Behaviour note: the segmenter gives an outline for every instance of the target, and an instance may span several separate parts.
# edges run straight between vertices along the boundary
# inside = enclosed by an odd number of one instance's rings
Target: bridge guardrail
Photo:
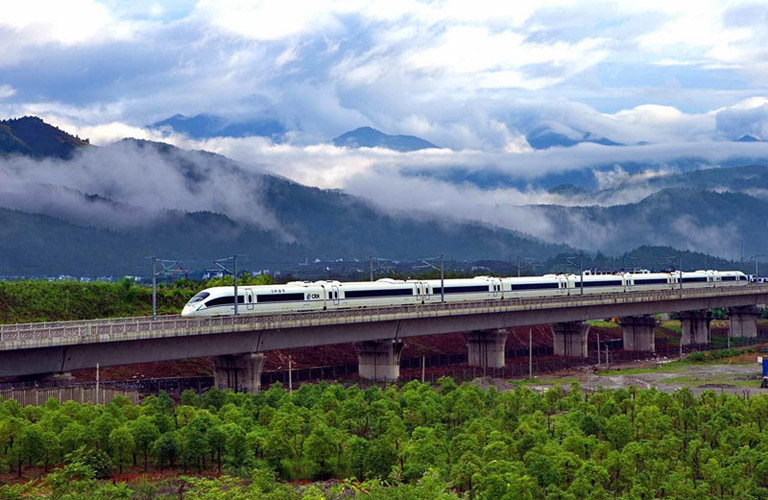
[[[510,298],[490,300],[347,309],[332,311],[321,311],[257,315],[226,316],[209,318],[183,318],[179,315],[160,316],[155,321],[148,317],[140,317],[40,323],[13,324],[0,326],[0,349],[4,343],[57,339],[65,339],[96,336],[110,341],[116,335],[163,332],[169,335],[194,332],[200,333],[223,327],[246,327],[253,330],[263,330],[292,321],[295,327],[343,323],[372,322],[411,317],[434,317],[455,315],[459,313],[475,314],[540,308],[560,303],[565,307],[611,303],[641,302],[687,298],[750,295],[757,293],[768,294],[768,286],[755,286],[751,285],[731,288],[701,288],[682,290],[660,290],[577,295],[563,295],[546,297]]]

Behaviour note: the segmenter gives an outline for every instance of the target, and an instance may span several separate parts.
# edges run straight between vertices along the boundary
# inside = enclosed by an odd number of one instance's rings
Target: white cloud
[[[16,94],[16,89],[15,89],[9,85],[5,84],[1,85],[0,86],[0,99],[11,97]]]

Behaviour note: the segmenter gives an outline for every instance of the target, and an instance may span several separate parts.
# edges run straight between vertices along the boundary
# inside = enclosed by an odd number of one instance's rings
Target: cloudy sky
[[[298,132],[297,143],[320,142],[363,124],[394,133],[412,133],[452,148],[520,149],[517,137],[535,121],[585,129],[621,142],[695,140],[749,133],[768,140],[768,49],[768,6],[767,2],[680,1],[610,2],[564,1],[519,2],[483,1],[272,1],[162,1],[29,0],[4,4],[0,25],[0,110],[7,116],[33,112],[80,126],[141,126],[176,114],[216,113],[232,117],[275,116]]]
[[[660,164],[681,156],[698,156],[716,164],[727,157],[768,157],[768,144],[731,143],[746,134],[768,142],[768,3],[729,1],[485,1],[269,1],[29,0],[4,3],[0,20],[0,118],[34,114],[100,145],[128,136],[164,140],[183,147],[211,150],[311,185],[345,189],[371,198],[385,206],[401,206],[431,193],[442,193],[432,208],[440,213],[453,203],[466,205],[466,213],[490,222],[525,230],[524,221],[500,219],[492,207],[554,201],[526,188],[488,191],[403,173],[406,169],[428,171],[457,165],[470,170],[492,168],[523,180],[605,164],[647,160]],[[161,135],[143,127],[176,114],[213,113],[234,121],[261,117],[280,120],[290,132],[279,145],[258,137],[191,140],[179,134]],[[380,150],[350,151],[328,145],[327,140],[358,126],[372,126],[386,132],[417,135],[448,149],[404,154]],[[585,144],[572,148],[532,151],[526,137],[542,127],[573,138],[588,133],[632,146],[623,149]]]

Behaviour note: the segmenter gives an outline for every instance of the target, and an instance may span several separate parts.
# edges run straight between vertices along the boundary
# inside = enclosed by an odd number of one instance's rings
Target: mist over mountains
[[[534,256],[543,259],[583,249],[617,255],[643,245],[664,245],[731,258],[759,253],[768,243],[768,169],[758,161],[741,166],[700,168],[688,158],[681,158],[676,166],[632,162],[579,171],[586,181],[556,184],[563,174],[542,175],[540,187],[497,188],[506,183],[492,178],[468,181],[460,167],[432,165],[426,173],[414,168],[403,178],[434,187],[430,197],[414,199],[406,188],[397,197],[369,200],[340,191],[309,187],[270,172],[270,165],[251,166],[210,152],[187,150],[160,142],[126,139],[98,148],[32,117],[6,121],[6,140],[0,143],[0,274],[78,273],[83,274],[134,273],[146,266],[143,257],[150,255],[206,261],[235,253],[248,253],[254,262],[273,263],[311,259],[363,258],[374,255],[403,259],[445,254],[457,259],[513,260],[518,256]],[[361,128],[341,140],[342,147],[370,147],[359,138],[407,138],[397,146],[412,145],[396,154],[421,154],[424,143],[414,137],[388,135]],[[441,189],[461,189],[466,194],[447,211],[438,204],[451,199]],[[624,150],[630,146],[593,146]],[[379,188],[386,189],[384,173]]]

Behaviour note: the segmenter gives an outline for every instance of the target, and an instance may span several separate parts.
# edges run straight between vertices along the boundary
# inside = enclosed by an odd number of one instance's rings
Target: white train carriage
[[[625,275],[619,274],[598,274],[584,273],[582,285],[582,275],[571,274],[567,276],[568,288],[569,295],[589,294],[600,293],[613,293],[626,291],[626,279]]]
[[[421,282],[389,279],[384,278],[373,282],[345,282],[332,281],[316,282],[325,287],[328,296],[327,309],[331,309],[415,304],[423,302],[424,287]]]
[[[322,285],[306,282],[292,282],[284,285],[248,286],[238,287],[238,312],[242,314],[262,314],[295,311],[308,311],[323,310],[326,303],[326,291]],[[213,287],[200,292],[189,301],[182,311],[182,316],[218,316],[234,314],[234,287]]]
[[[424,296],[424,303],[440,303],[444,295],[445,302],[455,302],[499,299],[503,298],[502,279],[485,276],[479,276],[474,278],[464,279],[456,279],[444,280],[445,289],[443,294],[441,280],[428,280],[423,282],[427,290]]]
[[[670,273],[661,273],[641,272],[639,273],[627,273],[625,276],[625,282],[628,291],[658,290],[673,289],[674,287],[674,282]]]
[[[513,277],[507,278],[502,278],[503,289],[504,297],[515,298],[541,296],[547,296],[568,295],[568,281],[565,275],[548,274],[541,276]]]

